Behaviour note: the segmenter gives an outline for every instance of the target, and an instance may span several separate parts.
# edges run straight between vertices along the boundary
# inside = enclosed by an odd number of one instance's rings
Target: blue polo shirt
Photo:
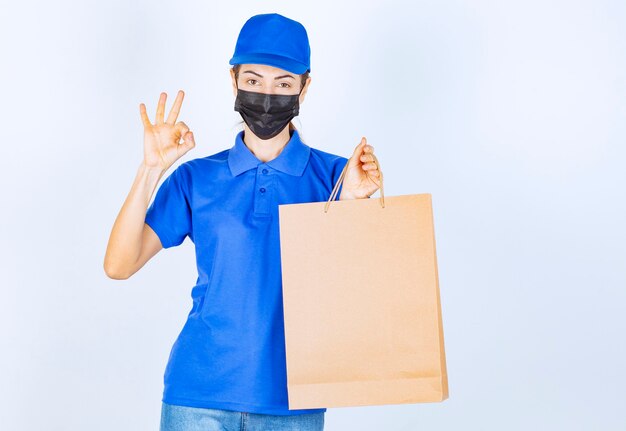
[[[285,204],[326,201],[348,159],[310,147],[301,140],[298,131],[294,129],[288,142],[277,157],[267,162],[260,161],[243,142],[243,130],[236,135],[234,146],[212,155],[184,162],[168,175],[160,187],[147,211],[145,221],[159,237],[164,249],[180,245],[188,235],[195,246],[198,277],[191,290],[192,306],[186,321],[172,348],[164,375],[163,401],[170,404],[278,415],[292,415],[326,411],[327,408],[289,410],[287,387],[279,232],[278,205]]]

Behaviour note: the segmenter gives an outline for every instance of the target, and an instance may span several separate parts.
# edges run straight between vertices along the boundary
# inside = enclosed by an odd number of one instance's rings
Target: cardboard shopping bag
[[[328,201],[279,205],[279,221],[289,409],[433,402],[448,399],[448,388],[431,195],[427,193],[384,197],[381,175],[380,198],[333,201],[345,174],[347,163]]]

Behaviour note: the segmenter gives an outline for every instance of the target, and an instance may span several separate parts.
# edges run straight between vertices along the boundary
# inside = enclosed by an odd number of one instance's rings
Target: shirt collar
[[[301,141],[298,130],[293,130],[291,137],[279,155],[265,164],[275,169],[294,176],[301,176],[308,161],[310,153],[310,147]],[[243,130],[236,135],[234,146],[229,149],[228,162],[232,175],[236,176],[243,172],[256,167],[263,162],[257,158],[245,144],[243,140]]]

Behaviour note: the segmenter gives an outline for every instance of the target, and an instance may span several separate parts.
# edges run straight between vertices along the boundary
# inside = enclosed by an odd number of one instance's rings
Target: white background
[[[349,157],[363,135],[374,146],[385,175],[385,194],[432,193],[451,398],[442,403],[375,406],[328,409],[325,430],[624,430],[625,419],[626,193],[626,3],[622,1],[465,1],[293,2],[109,1],[3,2],[0,14],[2,153],[0,349],[0,422],[2,430],[158,430],[163,373],[169,352],[191,306],[190,290],[196,279],[192,242],[160,253],[130,280],[108,280],[102,266],[110,229],[129,190],[142,157],[142,128],[138,103],[145,102],[152,120],[160,91],[168,92],[168,112],[178,89],[187,92],[180,117],[195,133],[197,146],[180,162],[231,148],[241,119],[234,109],[228,62],[243,22],[256,13],[278,12],[306,25],[312,49],[312,83],[296,123],[309,146]]]

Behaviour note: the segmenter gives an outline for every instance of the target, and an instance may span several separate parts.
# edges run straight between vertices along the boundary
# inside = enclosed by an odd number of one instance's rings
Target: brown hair
[[[301,77],[301,90],[304,86],[309,76],[310,73],[311,72],[307,71],[300,75]],[[233,70],[235,75],[235,79],[238,80],[239,71],[241,66],[241,64],[237,64],[233,65],[232,70]],[[290,121],[289,124],[289,130],[290,132],[296,129],[296,128],[292,121]]]

